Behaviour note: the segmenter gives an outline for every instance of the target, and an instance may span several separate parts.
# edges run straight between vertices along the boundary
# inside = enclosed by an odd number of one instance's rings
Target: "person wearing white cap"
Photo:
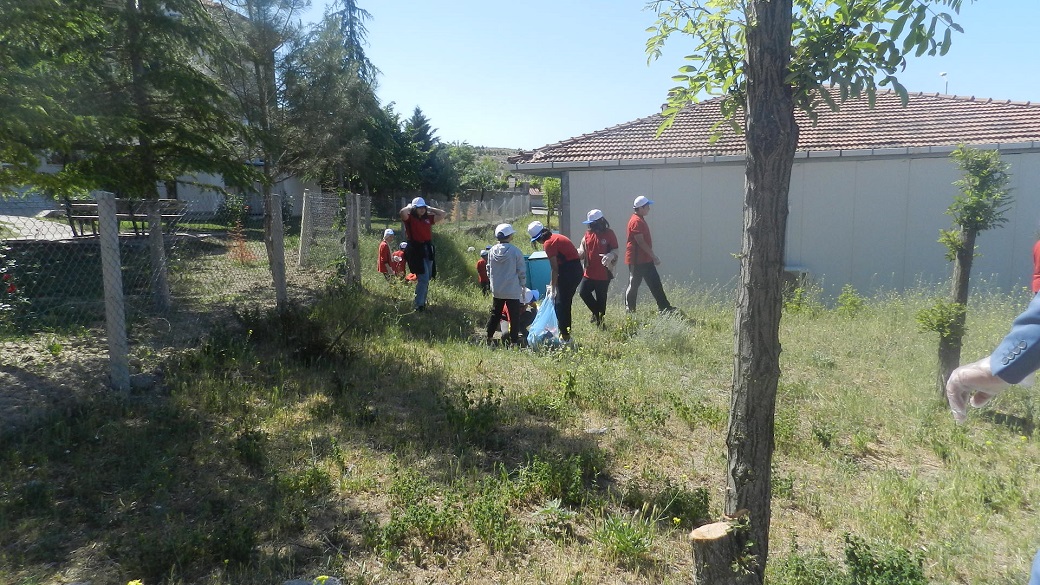
[[[607,296],[609,284],[613,276],[613,272],[618,257],[617,250],[619,246],[617,238],[600,209],[592,209],[587,214],[587,220],[581,223],[589,226],[578,248],[579,255],[586,265],[579,289],[579,295],[592,313],[592,322],[602,327],[607,305]]]
[[[394,240],[395,232],[389,228],[384,230],[383,237],[379,244],[377,258],[377,270],[389,281],[395,273],[392,261],[392,256],[390,246]]]
[[[654,252],[650,230],[644,218],[649,212],[653,201],[640,194],[633,202],[633,214],[627,225],[627,237],[625,257],[625,263],[629,266],[630,278],[626,294],[626,307],[629,312],[635,312],[639,286],[645,280],[658,306],[660,312],[674,311],[665,294],[656,266],[660,263],[660,259]]]
[[[488,261],[490,246],[488,246],[479,252],[480,256],[476,264],[476,269],[478,281],[483,296],[488,297],[490,290],[490,282],[488,274]]]
[[[540,242],[550,262],[550,284],[547,288],[546,297],[553,296],[555,309],[562,341],[566,343],[571,340],[572,314],[573,298],[582,279],[583,269],[577,249],[569,238],[561,234],[555,234],[545,227],[538,221],[532,221],[527,230],[532,242]]]
[[[488,271],[493,302],[486,328],[488,345],[493,344],[493,335],[499,329],[504,307],[510,315],[519,315],[526,282],[526,266],[523,254],[520,249],[511,243],[515,230],[509,223],[502,223],[495,228],[495,236],[498,241],[489,251]],[[512,319],[509,326],[509,342],[514,344],[519,341],[519,319]]]
[[[445,215],[444,210],[429,206],[422,197],[415,197],[411,203],[400,210],[400,217],[404,225],[408,245],[405,256],[410,271],[417,276],[414,307],[417,312],[425,310],[430,279],[436,276],[435,252],[432,240],[432,226]]]

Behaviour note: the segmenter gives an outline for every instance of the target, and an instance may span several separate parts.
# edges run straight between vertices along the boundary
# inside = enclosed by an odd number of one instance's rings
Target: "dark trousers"
[[[572,322],[572,305],[575,294],[582,279],[583,270],[579,260],[573,260],[559,265],[559,271],[557,283],[556,299],[554,304],[561,334],[564,339],[569,339]]]
[[[513,315],[520,315],[520,309],[521,305],[519,299],[505,299],[494,297],[492,306],[486,328],[487,338],[490,341],[493,337],[494,333],[498,331],[502,317],[502,313],[503,307],[506,307],[510,315],[509,336],[510,343],[517,343],[519,339],[520,323],[520,319],[514,318]]]
[[[672,308],[665,294],[659,274],[654,263],[646,263],[629,265],[630,277],[629,283],[626,293],[626,308],[630,311],[636,311],[637,292],[644,279],[660,311]]]
[[[607,305],[607,294],[610,280],[591,280],[585,277],[581,282],[579,290],[580,296],[591,312],[596,323],[601,323],[606,311]]]

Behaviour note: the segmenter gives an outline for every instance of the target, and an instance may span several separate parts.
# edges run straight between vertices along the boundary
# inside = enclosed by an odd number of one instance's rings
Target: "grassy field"
[[[689,583],[692,563],[687,537],[693,527],[720,517],[725,481],[725,435],[732,364],[732,296],[728,290],[669,288],[670,298],[690,319],[655,315],[647,291],[639,313],[627,317],[616,295],[602,331],[589,324],[581,300],[575,301],[576,350],[550,353],[489,348],[473,342],[489,305],[475,284],[474,262],[491,228],[436,229],[440,269],[426,312],[411,312],[411,288],[366,272],[362,291],[329,286],[316,302],[278,314],[244,305],[188,347],[135,359],[157,361],[164,373],[163,393],[98,399],[54,413],[30,427],[0,433],[0,583],[161,583],[266,584],[330,574],[347,583]],[[935,390],[935,338],[917,330],[914,314],[932,302],[927,292],[865,298],[851,295],[829,308],[808,294],[790,301],[782,323],[782,377],[778,395],[769,583],[778,585],[920,583],[1022,584],[1040,540],[1040,451],[1033,437],[1037,402],[1027,389],[1013,388],[957,428]],[[989,351],[1027,300],[1024,295],[974,297],[964,357],[973,360]],[[375,267],[376,234],[363,238],[364,266]]]

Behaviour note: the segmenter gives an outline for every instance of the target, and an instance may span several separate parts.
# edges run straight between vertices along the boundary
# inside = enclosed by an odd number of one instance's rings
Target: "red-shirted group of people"
[[[601,210],[592,208],[586,216],[587,230],[577,246],[567,237],[551,231],[538,221],[531,222],[526,229],[531,242],[541,244],[550,264],[550,282],[546,290],[546,299],[552,299],[563,343],[569,343],[573,320],[571,308],[575,294],[579,294],[591,313],[593,323],[602,327],[606,312],[609,283],[614,277],[620,252],[618,239]],[[526,288],[526,266],[522,252],[511,242],[515,231],[510,224],[499,224],[495,233],[498,243],[482,250],[476,268],[482,294],[494,298],[487,327],[489,340],[504,316],[526,313],[527,319],[510,319],[509,339],[517,343],[525,322],[529,323],[536,309],[537,292]],[[430,278],[436,274],[435,252],[432,241],[432,226],[445,215],[444,211],[427,205],[423,197],[418,197],[399,212],[407,234],[398,251],[390,252],[395,235],[392,229],[386,229],[379,248],[377,269],[389,279],[404,275],[407,265],[409,278],[416,281],[414,308],[419,312],[425,309]],[[633,202],[633,214],[627,223],[624,261],[629,267],[629,281],[625,296],[626,310],[635,312],[638,290],[645,280],[660,312],[674,311],[665,294],[657,267],[661,260],[654,252],[651,232],[645,219],[653,202],[644,196],[637,196]]]
[[[587,230],[577,246],[565,235],[554,233],[538,221],[531,222],[526,229],[531,242],[541,244],[550,264],[550,281],[546,290],[546,300],[551,299],[556,313],[560,334],[564,343],[569,343],[573,323],[572,306],[574,296],[577,292],[592,314],[592,323],[602,326],[606,312],[609,283],[614,277],[620,249],[618,239],[601,210],[592,208],[586,216]],[[498,327],[503,309],[507,312],[511,309],[510,302],[521,304],[526,284],[526,268],[522,262],[523,254],[511,242],[515,231],[510,224],[500,224],[496,229],[497,244],[482,251],[477,266],[478,281],[484,294],[491,294],[495,300],[487,326],[489,340]],[[643,195],[633,201],[633,214],[628,223],[626,233],[625,263],[629,266],[630,278],[625,297],[627,311],[635,311],[638,289],[645,280],[661,312],[675,311],[666,296],[656,267],[661,261],[654,252],[651,234],[645,219],[653,202]],[[509,337],[515,340],[512,330]]]

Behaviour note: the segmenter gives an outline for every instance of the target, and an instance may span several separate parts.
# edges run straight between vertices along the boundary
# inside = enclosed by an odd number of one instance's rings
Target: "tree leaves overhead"
[[[820,106],[836,110],[841,102],[864,95],[873,100],[878,88],[892,88],[906,104],[909,96],[897,76],[905,68],[907,55],[943,55],[950,49],[953,32],[964,32],[946,9],[958,14],[962,0],[795,0],[792,39],[792,59],[787,80],[794,93],[796,105],[814,121]],[[684,58],[689,62],[672,79],[680,84],[670,90],[665,114],[668,125],[681,108],[706,96],[720,96],[737,107],[724,108],[730,115],[739,110],[746,91],[744,35],[748,21],[745,1],[737,0],[654,0],[647,5],[659,15],[656,23],[648,29],[647,53],[650,60],[660,57],[665,43],[674,32],[693,37],[695,51]],[[942,31],[941,38],[937,38],[936,31]]]

